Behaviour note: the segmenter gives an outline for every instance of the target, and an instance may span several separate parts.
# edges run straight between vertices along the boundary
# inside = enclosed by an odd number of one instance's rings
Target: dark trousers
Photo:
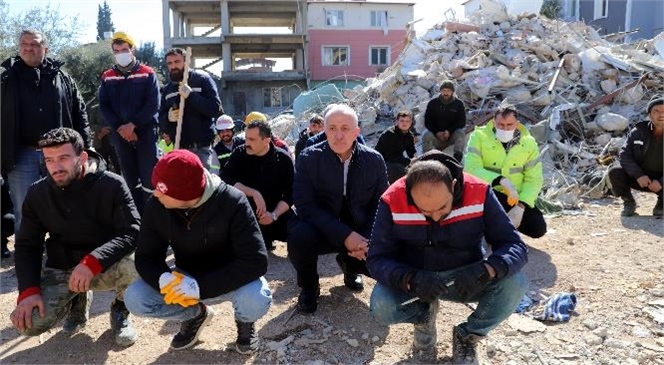
[[[613,194],[617,197],[619,197],[624,200],[634,200],[631,189],[648,192],[652,192],[647,187],[645,188],[640,187],[636,179],[626,173],[624,169],[619,165],[615,165],[609,169],[608,174],[612,189]],[[650,179],[657,179],[660,177],[648,175]],[[662,194],[661,190],[658,195]]]
[[[523,217],[520,225],[517,230],[527,236],[534,238],[540,238],[547,232],[547,226],[542,213],[537,207],[530,207],[524,203],[525,207]],[[505,211],[509,211],[512,207],[507,202],[507,195],[494,190],[494,192]]]
[[[101,139],[102,140],[97,140],[95,144],[95,148],[99,154],[103,157],[107,164],[107,167],[109,171],[119,174],[121,174],[119,161],[114,147],[111,142],[111,138],[108,134]]]
[[[394,183],[397,180],[402,177],[406,174],[406,169],[407,165],[401,163],[395,162],[386,162],[388,180],[390,184]]]
[[[365,262],[348,256],[347,250],[344,245],[339,246],[335,245],[327,239],[323,233],[310,223],[294,216],[289,222],[288,237],[288,256],[297,273],[297,284],[304,290],[315,290],[319,285],[319,277],[317,269],[318,256],[331,253],[339,253],[341,258],[347,265],[349,272],[368,275]]]
[[[14,234],[14,224],[15,224],[13,211],[13,207],[8,188],[7,184],[5,180],[1,187],[0,203],[2,216],[1,217],[0,236],[1,242],[1,248],[3,252],[7,250],[8,238]]]
[[[259,225],[265,244],[267,248],[273,247],[273,241],[278,240],[283,242],[287,242],[288,238],[287,230],[288,228],[288,223],[292,216],[292,210],[288,210],[288,211],[280,216],[276,221],[269,225]]]

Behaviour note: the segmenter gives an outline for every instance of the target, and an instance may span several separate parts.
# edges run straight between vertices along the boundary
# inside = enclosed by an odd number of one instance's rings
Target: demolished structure
[[[465,22],[447,21],[438,24],[418,38],[411,30],[404,50],[394,64],[376,78],[368,79],[365,87],[359,87],[346,94],[349,103],[358,111],[364,134],[372,147],[379,133],[392,123],[399,109],[408,109],[414,112],[417,131],[424,131],[424,114],[427,102],[438,94],[438,87],[443,80],[450,79],[456,83],[456,94],[465,103],[468,113],[468,132],[491,119],[495,109],[503,100],[517,105],[521,114],[519,119],[529,128],[540,144],[545,173],[544,197],[566,208],[577,208],[581,197],[600,198],[608,189],[605,172],[617,153],[631,125],[646,118],[645,107],[650,96],[663,91],[664,82],[664,33],[650,40],[626,44],[614,42],[621,35],[600,36],[595,29],[581,22],[566,22],[532,14],[509,15],[504,7],[493,1],[484,0],[480,9]],[[289,131],[281,121],[280,135],[287,138],[295,136],[298,131]],[[308,113],[294,116],[300,120],[306,120]]]

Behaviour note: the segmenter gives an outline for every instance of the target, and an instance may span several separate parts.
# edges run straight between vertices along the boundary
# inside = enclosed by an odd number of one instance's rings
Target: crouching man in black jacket
[[[16,236],[15,261],[19,294],[17,307],[10,316],[13,324],[23,335],[34,336],[46,332],[67,315],[62,331],[73,333],[81,329],[87,321],[89,304],[86,298],[88,290],[115,290],[116,297],[111,306],[111,324],[116,344],[123,346],[132,345],[138,337],[128,317],[128,312],[123,301],[123,294],[128,285],[138,277],[133,260],[133,253],[140,223],[140,218],[129,189],[122,177],[107,171],[102,158],[95,151],[85,151],[82,136],[72,128],[58,128],[45,133],[38,143],[43,152],[48,175],[29,187],[23,207],[23,220]],[[46,266],[41,270],[44,247],[47,252]]]
[[[208,172],[194,153],[186,150],[175,150],[162,157],[155,166],[152,176],[154,194],[145,207],[136,255],[136,267],[141,277],[128,288],[125,296],[128,309],[135,315],[182,321],[180,330],[171,341],[171,349],[182,350],[195,345],[202,330],[214,315],[214,311],[200,300],[212,298],[232,301],[238,333],[235,350],[245,355],[258,351],[258,339],[253,323],[267,313],[272,301],[271,292],[263,276],[267,270],[267,252],[255,216],[247,199],[241,191],[223,182],[219,177]],[[173,251],[176,267],[169,267],[166,261],[169,244]]]

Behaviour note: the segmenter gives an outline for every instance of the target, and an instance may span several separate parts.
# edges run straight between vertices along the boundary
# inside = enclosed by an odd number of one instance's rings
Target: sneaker
[[[621,216],[626,217],[630,217],[635,215],[636,213],[636,208],[637,206],[635,201],[632,197],[632,199],[624,199],[623,204],[623,209],[621,213]]]
[[[344,285],[350,290],[355,292],[359,292],[363,291],[364,287],[362,277],[358,274],[352,271],[348,266],[341,254],[337,254],[336,259],[338,264],[342,270],[344,275]]]
[[[236,342],[236,351],[241,354],[251,354],[257,352],[259,347],[259,340],[255,330],[255,326],[253,322],[249,323],[236,321],[237,329],[238,336]]]
[[[68,315],[63,324],[62,331],[68,335],[72,335],[78,332],[84,328],[89,317],[89,311],[93,298],[92,290],[87,292],[78,294],[71,300],[71,306]]]
[[[182,322],[180,326],[180,330],[172,339],[170,347],[174,350],[182,350],[191,347],[195,345],[203,329],[210,321],[214,316],[214,312],[211,308],[204,305],[205,304],[199,302],[200,314],[193,318]]]
[[[439,307],[439,300],[435,300],[430,306],[427,319],[423,322],[414,324],[414,331],[413,350],[423,350],[432,348],[436,345],[437,339],[437,335],[436,320]]]
[[[312,290],[303,289],[298,297],[297,309],[299,313],[304,314],[312,314],[316,311],[317,307],[317,301],[320,294],[320,288],[319,286]]]
[[[452,362],[456,364],[464,364],[475,363],[477,360],[477,356],[476,345],[482,337],[474,334],[463,334],[459,327],[455,326],[453,329],[453,339],[452,344],[453,350]]]
[[[126,307],[124,302],[116,299],[111,303],[110,318],[111,328],[115,338],[115,342],[117,345],[125,347],[133,345],[137,341],[138,337],[137,332],[133,326],[131,319],[129,317],[129,312]]]
[[[663,201],[663,195],[660,193],[658,196],[657,202],[652,212],[653,216],[660,217],[664,216],[663,215],[664,202]]]

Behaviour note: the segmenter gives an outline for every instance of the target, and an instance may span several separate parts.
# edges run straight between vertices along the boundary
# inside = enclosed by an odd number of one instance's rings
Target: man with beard
[[[647,113],[649,121],[638,122],[629,133],[627,138],[619,153],[618,163],[609,170],[608,174],[614,195],[623,199],[623,209],[621,215],[627,217],[635,215],[637,206],[632,194],[631,189],[649,192],[657,195],[657,200],[652,212],[653,216],[662,217],[663,213],[663,189],[664,181],[663,168],[664,164],[663,160],[664,112],[664,95],[653,95],[647,106]]]
[[[324,120],[321,116],[316,114],[309,120],[309,126],[304,130],[300,133],[299,138],[295,146],[295,160],[297,161],[298,157],[302,150],[306,147],[308,139],[319,133],[323,131],[323,124]]]
[[[293,186],[293,198],[296,215],[289,223],[288,238],[288,256],[297,273],[297,283],[301,290],[297,306],[299,313],[310,314],[316,311],[320,294],[319,277],[317,269],[318,255],[336,253],[336,260],[343,272],[345,288],[358,293],[364,289],[361,274],[368,275],[364,262],[380,196],[388,186],[385,163],[381,155],[373,149],[357,142],[360,131],[357,114],[349,105],[336,104],[328,109],[324,117],[326,140],[302,151],[298,161]]]
[[[214,129],[215,118],[223,113],[220,99],[217,90],[216,84],[208,74],[197,70],[189,69],[187,84],[182,84],[186,59],[186,51],[180,48],[171,48],[165,54],[165,59],[171,82],[164,86],[162,90],[162,98],[159,116],[161,130],[166,132],[175,142],[177,125],[179,114],[180,99],[185,98],[185,106],[183,111],[181,132],[179,148],[189,150],[198,156],[206,169],[214,174],[219,174],[218,158],[211,145],[214,139]]]
[[[372,315],[382,324],[414,323],[413,351],[435,349],[437,338],[436,319],[440,299],[459,303],[478,302],[477,308],[466,320],[453,328],[453,363],[472,363],[476,355],[474,344],[508,317],[516,308],[527,288],[526,278],[521,270],[527,261],[527,247],[513,227],[489,185],[471,175],[463,173],[461,165],[453,158],[439,151],[431,151],[415,160],[409,167],[406,175],[390,186],[380,199],[367,260],[367,267],[377,282],[371,295],[370,308]],[[491,254],[484,259],[483,239],[493,248]]]
[[[234,149],[244,144],[244,139],[239,136],[234,136],[235,123],[231,117],[224,114],[219,117],[215,123],[215,127],[219,141],[215,144],[213,148],[219,160],[220,171],[222,171]]]
[[[99,108],[105,125],[111,128],[111,136],[119,161],[122,175],[130,188],[135,202],[140,213],[152,190],[151,173],[157,159],[158,122],[157,117],[160,102],[158,81],[154,69],[140,63],[135,56],[135,41],[125,32],[115,32],[112,38],[111,45],[117,64],[103,73],[99,93]]]
[[[287,240],[287,224],[292,213],[290,206],[292,205],[292,190],[294,167],[290,156],[285,150],[276,147],[272,140],[271,128],[266,122],[254,121],[247,126],[245,132],[245,145],[237,148],[232,152],[228,161],[222,170],[220,176],[224,181],[240,190],[249,198],[263,236],[265,244],[268,250],[274,250],[274,239],[284,242]]]
[[[89,318],[87,313],[71,313],[77,297],[84,296],[88,290],[115,291],[116,295],[111,305],[110,320],[116,344],[123,346],[132,345],[138,338],[124,303],[124,291],[138,276],[135,268],[133,254],[140,223],[139,215],[126,183],[120,176],[107,171],[103,159],[93,150],[85,150],[81,135],[73,129],[59,128],[46,133],[39,141],[49,175],[32,185],[28,191],[23,208],[24,218],[16,235],[15,250],[15,265],[19,292],[16,309],[10,314],[11,321],[22,335],[35,336],[49,330],[71,312],[63,327],[63,331],[70,333],[80,330]],[[42,261],[45,247],[47,260],[42,269]]]
[[[444,80],[440,87],[440,95],[429,102],[426,109],[425,116],[425,125],[427,130],[422,134],[423,143],[422,148],[424,153],[433,149],[437,149],[441,151],[452,145],[454,146],[454,156],[459,162],[463,157],[463,152],[465,145],[465,136],[464,129],[466,122],[466,114],[463,102],[457,98],[454,93],[455,89],[454,83],[449,80]]]

